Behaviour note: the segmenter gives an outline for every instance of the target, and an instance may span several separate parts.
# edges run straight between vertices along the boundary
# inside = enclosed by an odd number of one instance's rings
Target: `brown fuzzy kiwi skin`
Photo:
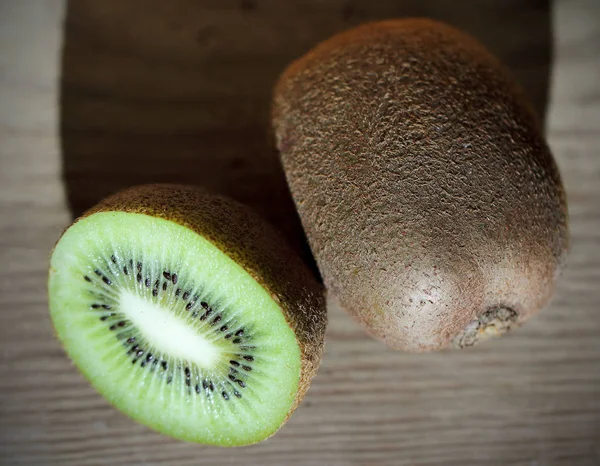
[[[541,128],[522,90],[495,57],[471,37],[444,24],[426,19],[401,19],[363,25],[325,41],[288,67],[273,90],[272,123],[286,176],[308,238],[329,294],[374,336],[396,349],[418,352],[469,346],[492,332],[499,334],[526,321],[549,301],[566,256],[569,241],[566,198],[558,170],[543,138]],[[473,338],[473,326],[482,330]]]
[[[279,305],[289,325],[296,335],[302,358],[299,385],[293,404],[287,416],[286,421],[303,398],[317,372],[322,357],[327,320],[324,289],[307,267],[287,244],[281,235],[257,215],[241,204],[228,198],[210,193],[200,188],[188,186],[167,184],[151,184],[134,187],[117,193],[105,199],[82,215],[78,220],[100,212],[122,212],[142,214],[171,221],[190,229],[205,238],[247,271],[255,280],[265,288]]]

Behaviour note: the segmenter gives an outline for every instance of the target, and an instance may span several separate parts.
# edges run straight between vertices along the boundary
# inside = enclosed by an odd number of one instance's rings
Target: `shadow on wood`
[[[160,1],[70,0],[67,9],[62,66],[61,111],[61,136],[67,197],[74,217],[107,195],[130,185],[152,182],[175,182],[201,185],[249,205],[280,230],[314,267],[277,155],[267,135],[271,88],[285,65],[328,36],[365,21],[404,16],[426,16],[441,19],[476,36],[507,64],[527,91],[543,120],[547,101],[551,47],[549,6],[547,0],[473,0],[461,2],[410,0],[380,0],[283,1],[275,0],[198,1],[186,0]]]

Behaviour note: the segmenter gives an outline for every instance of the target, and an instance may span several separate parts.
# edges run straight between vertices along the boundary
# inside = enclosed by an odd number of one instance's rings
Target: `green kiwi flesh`
[[[199,209],[229,205],[230,220],[217,212],[223,230],[242,216],[250,238],[257,231],[266,237],[265,245],[273,241],[273,233],[240,206],[224,198],[218,198],[215,205],[211,195],[190,188],[171,186],[149,186],[128,191],[80,219],[67,229],[56,245],[51,258],[49,278],[49,306],[56,332],[69,356],[93,386],[115,406],[134,419],[169,436],[189,441],[226,446],[244,445],[258,442],[270,436],[283,424],[300,400],[321,356],[325,318],[323,301],[319,286],[304,269],[296,273],[304,283],[291,283],[291,274],[279,277],[298,293],[278,293],[283,287],[265,285],[271,272],[260,275],[261,264],[248,265],[256,251],[251,251],[243,241],[228,238],[216,231],[202,235],[194,225],[194,217],[185,215],[185,210],[196,204]],[[296,333],[300,330],[314,333],[308,339]],[[301,262],[292,260],[291,267],[303,268]],[[317,323],[307,329],[309,316]],[[210,222],[204,222],[199,228],[210,228]],[[230,227],[234,233],[239,225]]]
[[[273,92],[272,125],[285,173],[303,225],[329,295],[370,333],[394,348],[417,352],[469,346],[518,326],[544,307],[551,297],[568,248],[567,203],[560,176],[535,115],[522,90],[497,59],[473,38],[444,24],[426,19],[402,19],[362,25],[326,40],[286,68]]]

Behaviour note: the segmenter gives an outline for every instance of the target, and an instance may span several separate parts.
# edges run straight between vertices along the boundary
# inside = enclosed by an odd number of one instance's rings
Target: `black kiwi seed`
[[[163,291],[166,291],[167,287],[167,282],[164,282],[162,286]]]
[[[100,270],[96,269],[95,268],[94,272],[97,276],[102,277],[102,274]]]
[[[226,331],[227,329],[228,331],[228,327],[225,325],[223,326],[219,329],[222,332]]]
[[[101,306],[103,309],[110,310],[111,308],[111,306],[106,304],[102,304]]]
[[[220,315],[218,315],[211,321],[211,325],[214,325],[221,321],[221,319],[222,319]]]
[[[106,277],[107,276],[102,276],[102,281],[108,285],[111,285],[112,284],[111,280]]]
[[[116,330],[117,326],[117,324],[114,324],[110,326],[109,329],[110,330],[112,331]]]
[[[115,264],[117,264],[117,261],[115,256],[113,255],[111,255],[111,261]]]
[[[152,294],[155,298],[158,294],[158,289],[154,288],[156,289],[153,289]]]
[[[140,273],[138,273],[136,277],[137,280],[140,284],[142,280],[142,277]]]
[[[209,386],[208,387],[208,382],[205,380],[202,381],[202,386],[204,390],[207,390]]]
[[[243,358],[248,361],[252,362],[254,361],[254,357],[249,355],[244,355]]]
[[[207,387],[211,390],[209,391],[214,391],[214,386],[212,382],[213,381],[209,381],[209,386]]]
[[[241,398],[243,396],[236,390],[234,390],[234,394],[237,398]]]
[[[222,396],[225,400],[229,400],[229,396],[227,392],[226,391],[222,391]]]
[[[242,369],[244,369],[246,371],[250,371],[253,369],[250,366],[244,365],[243,364]]]
[[[172,382],[172,376],[169,376],[167,379],[166,383],[169,384]]]
[[[171,279],[171,274],[169,272],[165,271],[163,272],[163,276],[165,279],[170,281]]]
[[[101,307],[103,307],[99,304],[93,303],[95,304],[93,304],[90,306],[94,309],[97,309]]]
[[[229,361],[231,365],[238,367],[240,366],[240,363],[234,360],[231,360]]]
[[[231,341],[235,344],[236,344],[240,343],[242,340],[240,338],[236,338]]]
[[[198,393],[198,395],[201,391],[200,385],[198,383],[197,385],[196,383],[195,388],[196,393]]]
[[[88,282],[89,282],[93,281],[86,275],[84,275],[84,280]]]
[[[235,382],[236,381],[236,377],[232,374],[229,374],[228,377],[230,380]]]
[[[131,337],[127,339],[126,342],[126,343],[130,344],[134,342],[135,341],[135,337]]]
[[[177,282],[177,274],[172,274],[172,280],[173,284],[176,284]]]
[[[190,302],[186,305],[185,309],[188,311],[191,309],[194,304],[194,302],[192,301]]]
[[[243,380],[238,379],[235,381],[240,387],[245,388],[246,386],[246,385]]]
[[[137,262],[137,271],[141,273],[142,269],[142,264],[141,262]]]
[[[184,292],[183,296],[183,300],[187,300],[190,294],[191,293],[187,291],[185,292]]]
[[[177,297],[181,294],[181,289],[179,288],[177,288],[175,294],[176,298]]]
[[[231,338],[233,336],[231,335],[233,334],[229,333],[225,335],[224,338],[227,339]]]
[[[161,361],[161,367],[165,370],[167,370],[168,366],[167,362],[165,361]]]
[[[124,266],[123,269],[124,274],[127,275],[128,275],[128,270],[126,266]]]
[[[149,288],[151,284],[151,282],[150,278],[146,278],[145,282],[145,286]]]
[[[235,334],[236,336],[240,336],[243,335],[244,331],[245,330],[242,329],[238,330]]]
[[[150,362],[151,361],[155,358],[153,357],[152,353],[148,353],[146,357],[146,361]]]

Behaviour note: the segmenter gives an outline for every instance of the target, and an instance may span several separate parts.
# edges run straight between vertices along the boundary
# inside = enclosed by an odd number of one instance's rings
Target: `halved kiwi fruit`
[[[148,185],[127,190],[103,201],[68,228],[55,246],[51,259],[49,278],[49,305],[56,332],[68,354],[92,385],[119,409],[141,423],[173,437],[201,443],[228,446],[256,443],[272,435],[285,421],[303,397],[321,360],[326,322],[323,288],[277,233],[237,202],[193,188],[173,185]]]

